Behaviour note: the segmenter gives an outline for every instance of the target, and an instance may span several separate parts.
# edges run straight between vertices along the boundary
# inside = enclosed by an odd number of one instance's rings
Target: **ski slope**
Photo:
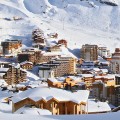
[[[65,38],[68,42],[69,51],[75,53],[73,54],[78,54],[81,46],[86,43],[90,44],[94,44],[103,45],[109,47],[112,53],[113,52],[115,48],[120,46],[120,35],[119,37],[120,31],[120,0],[109,0],[116,3],[117,3],[118,6],[112,6],[100,3],[99,1],[93,0],[84,1],[76,0],[33,0],[0,0],[0,37],[1,41],[2,41],[6,39],[22,39],[24,45],[22,46],[26,46],[28,47],[32,45],[31,33],[34,28],[41,28],[45,33],[46,34],[56,32],[59,34],[59,39]],[[5,18],[11,18],[11,20],[14,16],[18,16],[23,18],[22,20],[18,21],[13,21],[15,20],[7,21],[3,19]],[[58,41],[54,39],[53,39],[53,41]]]

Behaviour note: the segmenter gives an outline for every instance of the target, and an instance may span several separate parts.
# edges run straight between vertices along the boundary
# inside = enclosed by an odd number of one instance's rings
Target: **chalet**
[[[86,107],[89,94],[89,91],[85,90],[78,90],[78,91],[73,93],[69,91],[67,91],[60,89],[53,88],[49,88],[45,87],[47,88],[36,88],[27,90],[21,93],[19,93],[15,96],[11,98],[12,102],[12,112],[14,112],[20,108],[26,105],[33,105],[38,108],[45,109],[46,109],[52,112],[53,115],[68,114],[87,114]]]
[[[62,39],[58,41],[58,44],[65,45],[63,46],[67,47],[67,41],[63,39]]]
[[[20,63],[20,67],[27,70],[31,70],[33,67],[33,63],[28,61],[25,61]]]
[[[19,40],[7,40],[3,42],[2,41],[1,45],[3,49],[3,55],[12,55],[16,56],[17,54],[21,52],[22,44],[23,43]]]
[[[80,78],[78,79],[79,78],[74,76],[74,80],[73,77],[69,76],[71,77],[67,76],[69,77],[62,77],[62,80],[59,76],[59,78],[48,78],[47,81],[49,87],[62,88],[64,89],[73,91],[74,90],[82,90],[86,88],[84,87],[86,87],[84,82],[82,82],[82,80]]]

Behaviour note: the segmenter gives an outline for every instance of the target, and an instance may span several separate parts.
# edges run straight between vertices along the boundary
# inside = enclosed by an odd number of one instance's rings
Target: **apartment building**
[[[112,59],[110,63],[110,67],[111,71],[112,71],[117,74],[120,74],[120,48],[116,48],[114,53],[112,55]]]
[[[9,64],[9,66],[1,68],[0,69],[0,77],[5,80],[5,81],[8,85],[12,85],[17,84],[21,82],[23,82],[27,79],[26,78],[27,73],[25,71],[21,70],[19,64]]]
[[[95,81],[93,84],[93,93],[95,97],[100,98],[98,99],[105,101],[106,100],[110,101],[108,102],[111,103],[116,106],[119,106],[120,104],[120,76],[119,75],[115,75],[115,79],[113,80],[108,80],[104,82],[100,80]]]
[[[86,61],[97,61],[98,59],[98,46],[96,45],[92,45],[86,44],[82,46],[81,51],[81,58],[82,58]]]
[[[44,34],[44,32],[40,29],[37,29],[33,30],[32,34],[32,38],[34,43],[40,43],[45,44],[45,39],[46,41]]]
[[[98,47],[98,55],[102,57],[106,58],[110,56],[110,50],[107,49],[107,47],[101,46],[102,47]]]
[[[22,46],[22,41],[20,40],[8,40],[1,42],[1,45],[3,49],[3,55],[11,55],[15,56],[19,53],[20,53],[22,49],[21,50]]]
[[[49,62],[53,59],[58,57],[62,55],[58,52],[42,52],[40,58],[39,59],[39,63],[44,63]]]
[[[41,55],[41,51],[37,49],[35,49],[31,48],[33,49],[28,49],[22,50],[22,53],[19,53],[18,56],[18,62],[20,63],[26,61],[33,62],[31,63],[35,64],[39,63],[39,60]]]
[[[69,74],[75,74],[76,72],[76,60],[74,58],[70,57],[61,57],[57,58],[53,60],[49,61],[51,62],[45,63],[40,65],[39,70],[39,76],[41,77],[45,77],[46,79],[50,77],[57,77]]]

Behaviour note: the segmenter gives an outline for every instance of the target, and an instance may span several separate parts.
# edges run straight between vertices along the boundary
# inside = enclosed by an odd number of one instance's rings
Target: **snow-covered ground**
[[[8,115],[4,114],[0,114],[0,119],[3,120],[11,120],[9,119],[14,120],[67,120],[65,119],[72,120],[119,120],[119,117],[120,113],[118,112],[114,113],[99,114],[83,115],[52,115],[54,116],[49,115],[45,116],[35,115],[27,115],[15,114],[13,115],[7,114]]]
[[[115,48],[120,46],[120,35],[119,37],[120,31],[120,0],[101,0],[104,1],[110,2],[118,4],[117,6],[113,6],[105,4],[100,3],[99,1],[93,0],[82,0],[84,1],[76,0],[0,0],[0,41],[4,41],[6,39],[21,39],[23,43],[23,47],[29,47],[32,45],[32,41],[31,34],[33,29],[38,28],[42,29],[45,33],[46,37],[50,33],[54,33],[54,32],[58,33],[58,39],[47,39],[47,42],[53,43],[59,39],[66,39],[68,42],[68,49],[64,48],[61,48],[65,54],[71,53],[75,54],[75,56],[79,57],[80,47],[84,44],[92,44],[105,45],[113,52]],[[28,80],[25,84],[29,85],[32,87],[41,87],[48,86],[45,84],[40,84],[39,77],[32,73],[27,71],[27,76]],[[7,93],[8,91],[0,93],[5,95],[0,96],[0,113],[11,113],[12,106],[2,102],[3,97],[8,97],[12,93]],[[19,115],[12,116],[8,115],[7,119],[11,118],[16,119],[16,117],[20,119],[24,118],[25,119],[31,119],[35,116],[25,116],[20,117]],[[103,115],[105,120],[109,119],[109,120],[114,118],[110,116],[118,117],[116,116],[120,116],[117,113],[113,115],[111,114],[107,115],[105,114]],[[96,115],[90,115],[89,118],[91,119],[95,118],[99,120],[104,119],[101,117],[96,117]],[[59,119],[56,117],[41,117],[41,119]],[[73,118],[78,120],[79,116],[67,116],[67,118],[71,119]],[[88,116],[81,116],[81,119],[88,119]],[[66,119],[66,116],[62,116],[58,118],[61,119]],[[0,115],[0,119],[5,119],[4,115]],[[14,20],[14,17],[22,18],[19,20]],[[34,119],[39,119],[36,115]]]
[[[78,53],[81,46],[86,43],[93,44],[103,44],[107,46],[113,52],[115,47],[119,47],[120,43],[120,39],[119,35],[120,31],[120,7],[119,5],[120,1],[118,0],[117,0],[118,4],[118,6],[112,6],[104,4],[102,4],[98,1],[92,0],[86,1],[74,0],[58,0],[60,1],[52,0],[34,0],[36,1],[30,0],[1,0],[0,3],[0,36],[1,40],[8,39],[6,38],[11,38],[22,39],[24,44],[27,46],[31,46],[32,42],[31,41],[31,33],[34,28],[41,28],[47,35],[47,33],[56,32],[59,34],[59,38],[63,38],[67,39],[70,52],[77,53]],[[14,21],[13,18],[15,16],[21,17],[24,19]],[[8,18],[13,19],[10,21],[6,20],[3,18]],[[94,7],[91,6],[92,3]]]

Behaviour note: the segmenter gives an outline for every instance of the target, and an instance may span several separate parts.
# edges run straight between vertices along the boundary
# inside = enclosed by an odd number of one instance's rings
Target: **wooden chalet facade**
[[[17,97],[13,97],[12,100],[13,104],[12,105],[12,112],[14,112],[20,108],[27,105],[33,105],[38,108],[45,109],[46,109],[52,112],[53,115],[75,114],[87,114],[86,110],[86,106],[89,93],[87,90],[80,91],[80,94],[76,92],[77,93],[70,93],[70,92],[59,89],[53,88],[34,88],[36,89],[31,90],[33,89],[29,90],[32,92],[32,96],[39,96],[40,99],[36,100],[35,101],[33,97],[32,99],[29,95],[27,95],[28,97],[17,100]],[[80,102],[78,97],[78,100],[79,102],[74,102],[74,99],[77,99],[75,98],[72,99],[68,97],[73,96],[76,94],[82,95],[84,92],[86,97],[85,97],[85,101],[84,101],[83,102],[81,98]],[[55,97],[57,93],[63,95],[63,96],[68,93],[69,93],[69,96],[66,96],[70,99],[69,100],[65,98],[66,99],[59,99],[56,97]],[[47,94],[45,90],[44,93],[39,92],[40,91],[41,91],[43,89],[48,89],[49,92]],[[49,93],[50,95],[53,94],[53,98],[52,96],[49,100],[44,99],[47,97],[49,97]],[[51,89],[53,89],[55,93],[55,94],[52,93],[51,93]],[[42,96],[40,95],[45,94],[46,97]],[[31,91],[36,91],[37,89],[37,92],[33,92]],[[23,94],[27,92],[25,91],[24,91]],[[79,96],[81,97],[79,98],[83,97],[84,97],[85,96]],[[38,92],[41,94],[37,94]],[[63,92],[58,92],[61,91]],[[43,97],[45,98],[42,98]],[[83,99],[84,100],[84,98]]]
[[[78,81],[71,79],[73,78],[68,77],[66,79],[65,77],[63,81],[60,81],[55,78],[48,78],[47,81],[49,87],[62,88],[68,90],[72,90],[70,91],[74,90],[72,91],[77,90],[85,90],[86,86],[87,85],[83,84],[83,81],[81,85],[80,83],[81,81],[76,80]]]

